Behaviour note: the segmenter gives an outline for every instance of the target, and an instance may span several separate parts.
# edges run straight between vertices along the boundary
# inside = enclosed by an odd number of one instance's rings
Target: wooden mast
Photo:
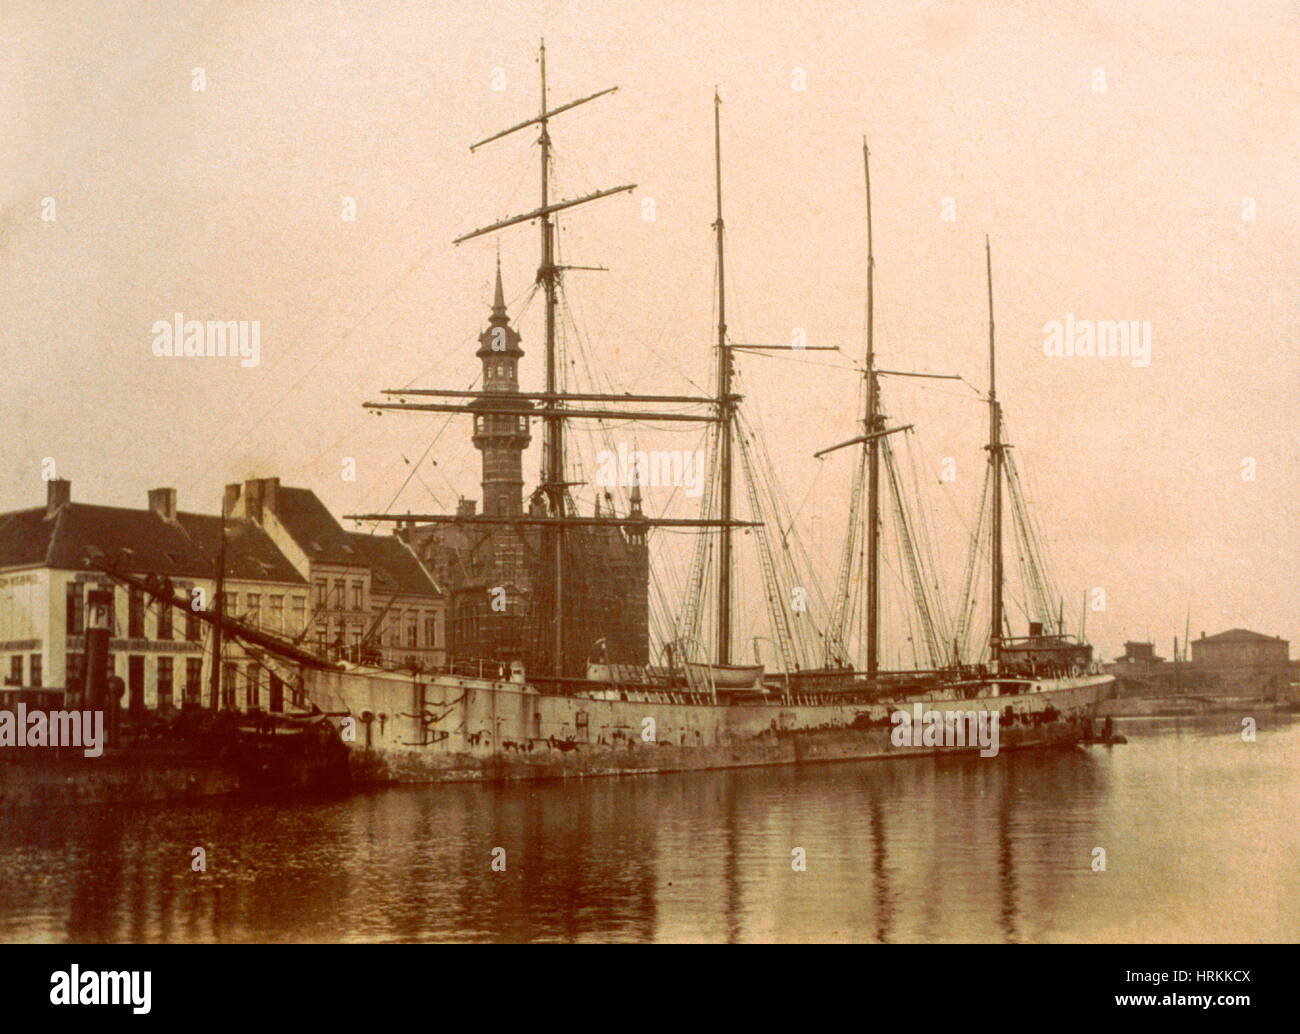
[[[1003,604],[1002,484],[1003,449],[1000,433],[1000,410],[996,394],[996,374],[995,331],[991,266],[991,248],[986,235],[986,269],[989,315],[988,321],[989,339],[989,442],[992,488],[991,609],[991,627],[990,642],[992,667],[996,670],[998,665],[998,654],[1002,636]]]
[[[542,204],[536,209],[477,228],[454,239],[459,244],[518,224],[540,220],[542,252],[537,278],[545,296],[546,390],[520,396],[536,403],[545,428],[540,490],[547,503],[545,514],[455,516],[438,514],[350,514],[346,519],[365,521],[413,521],[467,525],[541,526],[545,531],[543,563],[553,567],[554,621],[551,668],[562,678],[565,643],[563,619],[568,602],[564,584],[564,530],[570,526],[614,527],[688,527],[721,529],[727,561],[720,576],[719,660],[725,664],[730,656],[730,528],[758,526],[757,522],[732,518],[730,428],[739,396],[732,395],[730,353],[745,348],[789,348],[793,346],[730,345],[726,339],[721,200],[720,137],[716,108],[720,101],[715,94],[715,141],[720,307],[720,388],[717,396],[638,395],[565,392],[559,384],[556,350],[556,299],[562,270],[602,267],[565,266],[556,263],[554,214],[596,200],[636,189],[634,184],[626,184],[559,201],[550,201],[549,167],[553,154],[548,130],[551,117],[618,90],[614,86],[548,109],[544,41],[539,50],[542,94],[540,114],[477,141],[470,151],[532,126],[540,126]],[[635,518],[572,516],[567,511],[567,487],[563,441],[564,421],[577,418],[718,422],[722,425],[724,472],[722,518],[674,519],[635,514]],[[518,408],[496,409],[482,400],[499,401],[491,392],[437,389],[393,389],[383,394],[401,397],[399,402],[365,403],[367,409],[391,411],[518,415]],[[633,411],[573,407],[574,402],[711,404],[709,413]],[[405,396],[431,396],[472,402],[407,403]]]
[[[720,97],[715,87],[715,170],[716,220],[714,224],[717,254],[718,301],[717,353],[718,365],[718,395],[720,479],[720,520],[730,522],[732,518],[732,439],[733,401],[731,394],[731,358],[727,335],[726,312],[724,225],[723,221],[720,134]],[[732,543],[729,523],[724,523],[721,528],[717,590],[717,638],[715,655],[717,665],[730,664]]]
[[[864,423],[865,447],[868,451],[867,621],[866,670],[869,677],[875,677],[878,669],[879,626],[879,454],[880,438],[874,433],[879,430],[878,397],[878,381],[875,368],[874,343],[874,261],[869,160],[869,148],[864,134],[863,153],[866,194],[867,246],[867,338],[865,372],[867,401]]]
[[[545,305],[545,390],[552,398],[544,404],[544,453],[543,488],[551,517],[564,517],[566,489],[564,465],[563,420],[558,414],[555,396],[558,392],[555,330],[558,271],[554,259],[554,225],[549,205],[549,169],[551,156],[544,39],[539,48],[541,100],[538,120],[540,127],[541,202],[540,206],[541,258],[537,277],[543,286]],[[564,676],[564,544],[564,529],[560,523],[544,532],[549,538],[553,591],[551,603],[553,612],[552,668],[555,675]]]

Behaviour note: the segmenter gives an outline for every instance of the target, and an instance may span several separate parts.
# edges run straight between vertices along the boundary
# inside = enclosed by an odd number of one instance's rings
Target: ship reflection
[[[1069,748],[981,758],[918,759],[525,785],[405,787],[346,797],[109,808],[0,819],[0,940],[84,941],[658,941],[662,942],[945,941],[1013,942],[1087,937],[1078,931],[1121,923],[1151,890],[1124,871],[1104,876],[1091,872],[1091,852],[1098,844],[1135,858],[1153,837],[1181,838],[1188,820],[1142,831],[1128,827],[1130,814],[1154,814],[1150,793],[1170,762],[1156,754],[1140,779],[1117,778],[1118,754]],[[1161,751],[1192,751],[1224,770],[1221,740],[1160,738]],[[1201,870],[1207,880],[1234,872],[1231,859]],[[192,870],[197,847],[205,851],[206,872]],[[1275,835],[1261,813],[1259,835]]]

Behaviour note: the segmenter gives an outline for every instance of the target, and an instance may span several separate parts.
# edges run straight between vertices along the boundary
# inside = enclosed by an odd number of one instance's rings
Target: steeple
[[[524,353],[520,345],[520,336],[511,325],[505,304],[500,262],[498,254],[494,298],[487,329],[480,335],[477,354],[482,364],[482,385],[485,395],[471,403],[471,410],[477,406],[499,410],[504,407],[518,409],[518,413],[475,413],[473,443],[482,453],[482,482],[485,514],[519,514],[521,509],[522,479],[522,453],[530,443],[528,416],[534,407],[529,400],[514,397],[519,395],[518,362]]]
[[[501,269],[500,254],[498,249],[496,264],[495,292],[492,313],[493,320],[508,320],[504,298]]]

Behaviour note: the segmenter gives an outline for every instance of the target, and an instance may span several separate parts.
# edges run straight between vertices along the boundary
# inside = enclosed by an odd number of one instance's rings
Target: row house
[[[139,590],[124,588],[96,567],[104,562],[138,576],[163,576],[202,607],[213,607],[222,528],[221,517],[178,512],[174,488],[150,490],[145,510],[72,502],[70,481],[48,481],[46,506],[0,515],[0,671],[8,697],[18,690],[69,688],[84,679],[86,597],[91,588],[113,592],[107,674],[124,680],[128,708],[161,709],[206,703],[211,674],[210,626],[184,611],[156,603]],[[225,554],[226,610],[239,617],[265,606],[284,635],[306,626],[308,583],[255,523],[236,519],[227,522]],[[233,642],[223,652],[223,706],[283,709],[286,694],[282,672],[266,671],[263,663]]]
[[[441,668],[445,662],[444,602],[440,590],[423,563],[400,536],[347,532],[311,490],[281,485],[279,478],[260,478],[226,486],[223,506],[230,517],[249,521],[259,526],[311,587],[305,644],[336,658],[427,671]]]

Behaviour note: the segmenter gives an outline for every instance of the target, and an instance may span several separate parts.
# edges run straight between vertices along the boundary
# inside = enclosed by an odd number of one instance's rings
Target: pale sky
[[[537,112],[537,38],[546,36],[553,105],[617,84],[620,92],[555,119],[557,197],[633,182],[636,192],[590,205],[563,222],[564,260],[611,271],[569,274],[569,291],[588,360],[619,390],[683,393],[708,387],[712,366],[712,93],[722,93],[730,322],[733,340],[841,345],[845,353],[742,360],[744,389],[792,500],[821,546],[833,584],[849,457],[812,460],[812,451],[853,434],[866,264],[860,139],[871,139],[880,363],[887,368],[959,373],[981,391],[986,385],[983,237],[993,238],[1000,394],[1067,603],[1104,586],[1107,610],[1088,614],[1088,634],[1108,658],[1125,638],[1153,638],[1166,657],[1190,610],[1193,635],[1239,626],[1300,641],[1300,507],[1297,503],[1298,74],[1299,7],[1284,2],[684,3],[68,3],[10,0],[0,10],[0,332],[8,418],[0,452],[0,509],[40,505],[47,457],[82,502],[143,506],[149,487],[176,486],[182,508],[216,512],[224,482],[265,475],[314,489],[335,512],[450,510],[458,493],[478,498],[478,463],[463,422],[451,425],[399,497],[397,492],[445,419],[368,415],[359,404],[399,385],[467,387],[478,369],[472,352],[490,301],[495,239],[452,247],[452,237],[537,204],[537,154],[529,131],[469,153],[468,144]],[[888,383],[889,412],[917,426],[918,463],[931,484],[946,581],[955,586],[982,471],[985,414],[973,390],[955,381]],[[261,321],[261,364],[153,356],[153,323],[185,317]],[[1150,321],[1152,361],[1043,355],[1044,324],[1074,319]],[[536,229],[526,225],[500,235],[507,296],[518,314],[537,265]],[[525,382],[540,389],[540,300],[522,316]],[[639,432],[640,446],[692,448],[694,432]],[[939,464],[953,458],[959,480],[941,489]],[[356,221],[341,219],[345,197],[356,199]]]

